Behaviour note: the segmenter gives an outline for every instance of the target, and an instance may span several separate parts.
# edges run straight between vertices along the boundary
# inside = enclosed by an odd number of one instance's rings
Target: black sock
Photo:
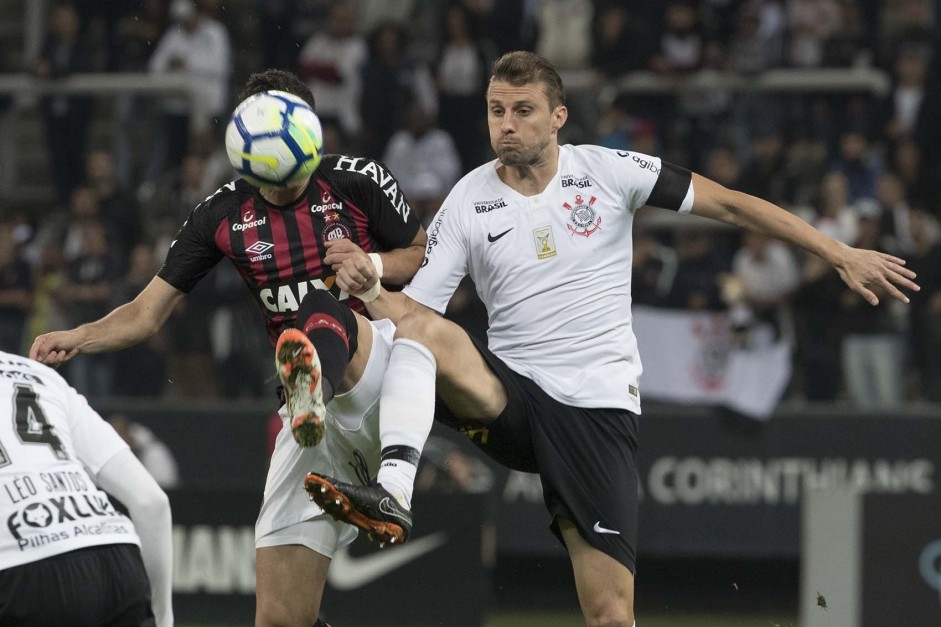
[[[316,349],[321,363],[323,400],[326,405],[333,397],[335,391],[341,382],[346,368],[357,347],[357,323],[353,312],[334,298],[331,294],[323,290],[313,290],[302,300],[297,319],[297,327],[303,331],[311,341]]]

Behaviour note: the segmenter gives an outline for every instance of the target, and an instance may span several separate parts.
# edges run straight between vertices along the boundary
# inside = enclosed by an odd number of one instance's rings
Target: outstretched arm
[[[879,299],[874,290],[883,291],[903,302],[910,302],[898,287],[902,287],[915,291],[921,289],[912,281],[916,274],[904,267],[905,261],[897,257],[876,251],[853,248],[822,233],[796,216],[771,203],[750,195],[728,189],[709,179],[693,173],[694,200],[692,213],[773,237],[799,246],[823,258],[837,270],[845,283],[872,305],[878,305]]]
[[[70,330],[47,333],[37,337],[30,348],[29,357],[54,368],[80,353],[97,353],[118,350],[135,345],[150,338],[160,329],[184,294],[159,277],[155,277],[141,293],[132,301],[115,309],[105,317]]]

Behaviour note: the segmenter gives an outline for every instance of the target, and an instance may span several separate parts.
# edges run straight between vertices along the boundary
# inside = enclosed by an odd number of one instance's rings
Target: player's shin
[[[380,437],[382,448],[382,460],[378,474],[378,483],[395,496],[402,506],[410,509],[410,505],[419,456],[432,427],[435,402],[436,359],[424,345],[409,339],[395,339],[389,363],[383,382],[380,405]]]
[[[356,352],[357,340],[357,324],[353,313],[326,291],[316,290],[307,295],[302,302],[298,315],[298,326],[314,345],[320,360],[323,377],[322,382],[324,404],[329,403],[340,384],[352,354]]]

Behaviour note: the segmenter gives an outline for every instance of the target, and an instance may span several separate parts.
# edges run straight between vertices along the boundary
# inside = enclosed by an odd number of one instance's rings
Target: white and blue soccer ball
[[[320,121],[310,106],[300,98],[287,92],[272,90],[251,96],[237,106],[228,125],[225,136],[226,149],[231,164],[242,178],[255,185],[263,187],[289,187],[314,172],[319,165],[323,155],[323,134]]]

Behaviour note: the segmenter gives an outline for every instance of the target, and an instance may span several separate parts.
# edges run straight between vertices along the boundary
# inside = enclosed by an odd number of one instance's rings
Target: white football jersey
[[[580,407],[615,407],[640,413],[639,380],[642,370],[631,321],[632,224],[635,210],[646,204],[687,212],[693,207],[693,191],[689,172],[647,155],[592,146],[560,146],[558,172],[542,193],[524,197],[499,179],[496,160],[471,171],[454,187],[430,225],[425,263],[404,291],[411,298],[442,313],[464,274],[470,274],[489,313],[489,349],[517,372],[532,379],[557,401]]]
[[[86,547],[107,544],[141,544],[129,518],[115,509],[104,492],[98,488],[92,479],[113,456],[129,447],[120,437],[61,376],[52,369],[23,357],[0,352],[0,406],[4,414],[0,418],[0,570]]]

